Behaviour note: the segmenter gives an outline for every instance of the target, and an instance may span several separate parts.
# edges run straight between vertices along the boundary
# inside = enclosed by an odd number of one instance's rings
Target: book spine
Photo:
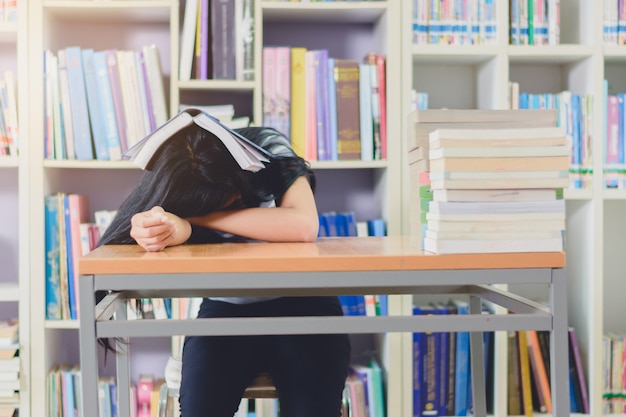
[[[110,49],[105,51],[107,62],[107,70],[109,77],[109,83],[111,87],[111,96],[113,101],[116,124],[118,132],[118,136],[120,143],[120,150],[123,154],[128,148],[126,139],[127,129],[120,80],[116,52],[115,50]]]
[[[370,65],[361,63],[359,66],[359,107],[360,129],[361,151],[361,160],[368,161],[373,160],[374,153],[373,146],[374,148],[373,128],[372,109],[371,98],[372,100],[371,89],[371,84]]]
[[[107,139],[104,114],[100,89],[99,89],[94,60],[94,49],[82,49],[82,60],[85,86],[86,90],[89,113],[89,117],[92,129],[92,137],[97,160],[109,160],[109,145]]]
[[[305,157],[305,137],[306,133],[305,128],[305,90],[306,86],[305,73],[305,59],[306,49],[301,47],[292,47],[291,52],[291,106],[290,110],[291,120],[290,130],[291,134],[290,138],[292,147],[297,156]]]
[[[104,130],[108,147],[108,153],[111,160],[121,160],[121,146],[118,132],[117,121],[113,99],[112,90],[109,77],[107,59],[105,51],[98,51],[93,54],[94,67],[97,79],[97,85],[100,93],[99,95],[102,106],[102,120],[101,122],[104,126]]]
[[[59,243],[58,220],[58,205],[56,195],[47,195],[45,198],[45,230],[46,266],[46,318],[52,320],[62,318],[61,309],[60,279],[59,264]]]
[[[212,37],[212,57],[213,79],[235,79],[235,54],[234,47],[235,43],[234,22],[234,0],[212,0],[210,13]]]
[[[91,135],[91,130],[88,110],[87,97],[85,89],[85,81],[82,64],[81,51],[79,47],[67,47],[66,52],[68,76],[72,115],[72,125],[74,134],[76,154],[76,158],[80,160],[90,160],[94,159],[94,150]]]
[[[359,105],[359,64],[356,60],[337,59],[335,62],[335,76],[337,104],[337,133],[338,159],[342,160],[349,159],[361,159],[361,139]]]

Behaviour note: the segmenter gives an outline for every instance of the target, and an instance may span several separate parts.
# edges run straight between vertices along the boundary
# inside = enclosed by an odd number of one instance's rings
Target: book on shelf
[[[244,170],[255,172],[264,168],[266,164],[270,162],[271,156],[262,149],[250,141],[222,124],[216,119],[201,111],[192,109],[187,109],[180,112],[166,123],[125,152],[123,157],[131,161],[143,169],[147,169],[155,154],[162,145],[170,138],[182,129],[194,123],[214,136],[224,144],[240,167]]]
[[[0,346],[12,345],[18,341],[18,319],[10,319],[8,320],[0,320]]]
[[[76,159],[83,160],[92,160],[94,157],[94,149],[91,134],[91,125],[88,112],[87,94],[84,82],[84,72],[82,62],[81,48],[76,46],[65,48],[69,92],[71,105],[70,106],[72,114],[72,125],[76,157]]]
[[[81,49],[81,51],[84,79],[88,108],[89,119],[91,126],[91,135],[96,159],[101,160],[110,160],[109,145],[109,134],[117,134],[115,126],[108,125],[105,107],[105,98],[102,94],[104,89],[99,86],[100,82],[96,68],[94,58],[94,50],[90,48]],[[117,153],[119,157],[121,154],[121,148]]]
[[[190,81],[192,73],[195,39],[195,32],[198,10],[198,0],[186,0],[181,33],[179,72],[179,79],[182,81]]]
[[[537,331],[533,330],[527,330],[527,337],[529,357],[530,366],[534,383],[536,387],[539,409],[540,412],[548,413],[552,413],[552,402],[550,382],[546,372],[546,366],[541,353]]]
[[[578,411],[584,414],[589,414],[589,400],[585,373],[583,368],[582,361],[575,328],[571,326],[568,331],[569,339],[569,352],[570,364],[575,370],[575,377],[573,382],[575,394],[579,401],[580,407]]]
[[[231,0],[210,0],[210,28],[211,46],[210,51],[212,66],[211,79],[236,79],[235,44],[235,3]]]
[[[478,171],[495,171],[499,172],[516,171],[553,170],[569,170],[570,161],[567,155],[549,157],[545,156],[531,157],[519,157],[501,158],[497,157],[463,158],[459,157],[453,158],[443,158],[429,160],[430,172]],[[422,148],[414,148],[418,150]]]
[[[335,59],[334,77],[336,84],[337,134],[337,145],[336,147],[338,159],[361,159],[362,153],[361,123],[359,110],[360,90],[360,79],[359,64],[356,60],[340,59]]]
[[[361,63],[359,66],[359,110],[360,128],[361,150],[361,160],[366,161],[374,160],[374,142],[372,106],[372,98],[371,73],[370,75],[371,67],[369,64]]]
[[[440,254],[471,253],[499,253],[522,252],[559,252],[563,251],[563,237],[556,238],[536,238],[524,239],[520,238],[498,239],[447,239],[443,240],[439,239],[424,238],[424,250],[435,253]]]
[[[444,179],[435,181],[431,181],[431,187],[433,190],[449,188],[454,189],[522,189],[528,188],[529,189],[544,187],[554,188],[554,189],[567,187],[569,179],[565,178],[515,178],[511,179],[482,179],[478,181],[459,179]]]
[[[16,356],[18,356],[19,352],[19,344],[17,343],[12,343],[14,344],[9,344],[0,346],[0,360],[10,359]]]
[[[489,146],[487,147],[469,147],[439,148],[429,150],[429,157],[431,160],[441,158],[478,158],[485,157],[508,158],[530,157],[549,156],[569,156],[569,148],[566,146],[515,146],[505,147]]]
[[[475,189],[449,189],[443,188],[441,189],[431,190],[433,201],[449,202],[453,201],[460,202],[495,202],[500,201],[504,202],[515,201],[548,201],[557,199],[559,193],[553,189],[487,189],[483,190]]]
[[[505,147],[512,146],[552,146],[567,145],[567,140],[564,128],[554,127],[530,127],[522,129],[517,128],[489,129],[438,129],[429,134],[429,148],[433,149],[445,147],[494,147],[501,146]]]
[[[565,210],[565,200],[553,200],[551,201],[533,201],[477,202],[449,202],[433,201],[429,202],[429,213],[456,214],[474,214],[519,213],[563,213]]]
[[[298,156],[305,157],[305,138],[306,134],[305,129],[305,103],[306,99],[305,60],[306,48],[300,47],[293,47],[291,50],[291,79],[290,136],[291,144],[294,151]]]
[[[513,331],[507,331],[507,362],[508,368],[507,372],[508,378],[507,377],[508,409],[508,415],[513,415],[517,416],[522,414],[522,405],[520,381],[520,366],[519,368],[520,351],[517,338],[518,338],[517,332]]]
[[[519,350],[519,360],[520,382],[521,400],[522,412],[527,417],[532,417],[533,413],[533,406],[531,384],[531,375],[528,348],[528,339],[526,331],[517,331],[517,339]]]
[[[560,232],[565,229],[565,217],[559,219],[529,220],[521,220],[513,221],[507,220],[478,222],[474,220],[427,220],[427,230],[433,231],[461,233],[509,233],[514,234],[522,232],[528,233],[536,231]]]

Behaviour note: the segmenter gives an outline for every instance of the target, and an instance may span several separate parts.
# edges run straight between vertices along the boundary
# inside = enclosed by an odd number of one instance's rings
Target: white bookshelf
[[[263,44],[328,48],[332,56],[360,59],[369,48],[381,51],[387,56],[388,161],[312,162],[318,178],[318,197],[320,211],[335,209],[356,210],[357,217],[380,216],[387,220],[389,234],[397,235],[409,230],[408,171],[403,168],[411,88],[429,92],[430,107],[501,109],[507,107],[507,82],[519,81],[521,91],[554,93],[567,89],[579,94],[594,94],[593,155],[594,176],[591,190],[566,190],[568,222],[567,234],[569,323],[576,327],[588,381],[592,416],[602,415],[602,333],[609,331],[626,331],[621,298],[626,288],[623,278],[626,228],[623,215],[626,211],[626,191],[602,189],[602,80],[606,77],[614,91],[626,92],[626,47],[602,46],[602,6],[586,0],[561,0],[561,44],[556,46],[508,46],[508,9],[505,1],[497,3],[498,44],[492,45],[461,46],[411,45],[411,2],[393,0],[374,2],[298,3],[256,0],[255,5],[255,81],[177,81],[181,20],[184,1],[168,0],[93,1],[63,0],[19,0],[20,25],[0,26],[0,55],[14,41],[16,54],[10,61],[19,71],[21,134],[23,146],[19,158],[0,158],[1,184],[7,184],[10,212],[18,213],[19,230],[9,239],[11,248],[18,258],[8,283],[19,285],[19,307],[24,380],[20,416],[46,416],[46,395],[45,376],[52,366],[68,359],[77,364],[77,322],[45,320],[44,208],[43,195],[60,191],[86,193],[90,198],[90,211],[117,207],[141,173],[126,162],[43,161],[43,101],[42,52],[46,48],[53,50],[72,45],[97,49],[114,48],[137,49],[148,42],[158,44],[164,73],[169,83],[170,112],[176,110],[179,103],[216,104],[226,99],[235,103],[238,115],[246,115],[259,125],[262,117],[262,91],[261,54]],[[391,335],[382,342],[384,364],[391,375],[402,375],[402,383],[391,383],[387,392],[389,417],[411,415],[411,335]],[[506,391],[506,358],[505,340],[497,339],[495,415],[506,415]],[[409,297],[391,297],[391,314],[409,314],[413,300]],[[0,214],[5,214],[6,206],[0,204]],[[163,369],[152,369],[151,373],[160,374]]]
[[[21,144],[18,155],[0,156],[0,225],[0,241],[2,245],[0,283],[0,319],[4,320],[17,317],[19,321],[20,369],[20,387],[19,400],[14,404],[21,416],[30,416],[30,313],[28,299],[30,284],[29,280],[28,233],[29,228],[27,211],[29,171],[26,160],[28,152],[27,146],[23,146],[29,133],[26,111],[29,98],[26,88],[28,81],[28,2],[21,0],[17,0],[17,22],[0,22],[0,73],[9,70],[13,72],[17,83],[16,88]]]
[[[591,189],[565,190],[567,213],[567,257],[569,324],[576,328],[589,388],[591,415],[602,416],[602,333],[609,331],[625,331],[621,294],[625,288],[623,277],[623,254],[626,249],[622,216],[626,209],[626,193],[622,190],[604,190],[602,184],[603,125],[602,80],[606,77],[617,93],[626,91],[626,48],[602,45],[603,2],[590,2],[583,0],[561,0],[561,44],[554,46],[508,46],[508,1],[497,2],[498,41],[496,45],[480,46],[411,45],[411,2],[404,2],[403,17],[403,119],[406,131],[406,119],[411,110],[409,94],[412,88],[429,92],[429,108],[507,109],[507,82],[512,81],[520,82],[520,91],[557,93],[563,90],[594,96],[593,145],[593,176]],[[503,338],[496,341],[496,389],[494,415],[506,415],[506,349],[506,342]],[[411,412],[409,379],[405,378],[405,416]],[[410,346],[405,340],[404,360],[410,360]],[[408,230],[408,213],[404,212],[403,230]],[[412,299],[406,299],[404,311],[408,313]],[[409,207],[407,198],[403,197],[403,207]],[[540,293],[541,301],[548,300]]]
[[[396,1],[317,3],[302,3],[255,1],[255,76],[253,81],[207,80],[178,81],[178,63],[184,0],[132,0],[126,1],[28,0],[28,14],[31,31],[28,42],[28,89],[30,97],[26,111],[31,128],[28,140],[30,152],[22,157],[28,179],[19,195],[27,209],[23,216],[27,226],[28,248],[19,264],[28,270],[31,292],[20,297],[29,301],[31,347],[31,396],[33,400],[30,416],[47,416],[46,402],[40,399],[47,398],[46,375],[52,367],[63,362],[78,364],[78,324],[74,321],[45,320],[45,298],[44,195],[63,191],[88,194],[91,211],[116,208],[138,180],[141,171],[124,161],[68,161],[43,159],[43,111],[44,107],[43,50],[48,48],[55,53],[62,48],[70,46],[100,50],[109,48],[138,50],[143,44],[155,43],[159,48],[171,114],[181,104],[214,104],[235,103],[236,115],[248,115],[255,125],[262,122],[262,46],[268,44],[328,48],[332,57],[362,59],[368,51],[375,50],[386,55],[388,72],[401,68],[401,34],[399,26],[401,3]],[[318,180],[317,197],[320,210],[355,210],[358,219],[382,217],[387,220],[389,234],[401,234],[400,184],[401,180],[401,122],[398,116],[401,111],[401,77],[388,76],[387,95],[389,117],[388,136],[388,159],[384,161],[312,162]],[[150,366],[143,371],[162,377],[169,342],[165,339],[160,355],[148,343],[136,342],[131,358],[133,365]],[[401,346],[398,334],[379,343],[384,350],[381,355],[388,372],[402,373],[402,364],[397,360]],[[390,416],[400,416],[402,388],[394,384],[388,389]],[[400,299],[389,308],[399,314]],[[7,169],[15,169],[19,163],[6,161]],[[285,32],[295,35],[284,38]]]

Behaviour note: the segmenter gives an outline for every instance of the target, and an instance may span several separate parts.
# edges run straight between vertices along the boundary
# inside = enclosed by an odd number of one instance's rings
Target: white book
[[[552,220],[565,221],[565,211],[562,212],[532,213],[483,213],[469,214],[465,213],[461,214],[435,213],[430,212],[426,214],[427,221],[433,220],[448,221],[472,221],[481,222],[504,221],[510,221],[514,222],[518,221],[535,220]]]
[[[552,201],[532,201],[510,202],[447,202],[433,201],[429,202],[429,213],[458,214],[478,214],[501,213],[514,213],[565,212],[565,200],[554,200]]]
[[[58,52],[58,78],[61,104],[63,129],[65,141],[67,159],[76,159],[74,144],[74,138],[72,122],[72,115],[70,94],[68,76],[67,67],[66,50],[61,48]]]
[[[148,166],[157,150],[170,138],[182,129],[194,123],[213,135],[222,142],[242,169],[247,171],[256,172],[264,168],[266,163],[270,163],[270,155],[265,151],[247,139],[223,125],[216,119],[203,112],[196,109],[188,109],[177,114],[166,123],[125,152],[123,156],[145,170]]]
[[[565,130],[561,127],[530,127],[528,128],[508,128],[478,129],[474,128],[468,129],[460,129],[456,128],[444,129],[437,129],[429,134],[429,141],[431,148],[437,143],[444,140],[456,140],[460,142],[471,142],[488,143],[490,147],[499,144],[503,146],[513,143],[518,143],[523,146],[545,146],[564,145],[567,143]]]
[[[469,232],[457,231],[446,231],[426,230],[424,237],[437,240],[492,240],[515,239],[549,239],[562,238],[563,230],[530,230],[505,232],[489,231],[482,231],[478,232],[474,231]]]
[[[142,47],[147,78],[152,110],[153,115],[156,126],[160,126],[167,121],[168,115],[165,91],[159,51],[155,44],[151,44]]]
[[[555,200],[557,196],[555,189],[486,189],[482,190],[474,189],[437,189],[432,191],[433,201],[465,201],[469,202],[474,201],[543,201]]]
[[[478,222],[470,220],[466,221],[453,221],[427,220],[427,230],[435,231],[472,232],[470,233],[481,232],[519,232],[531,230],[560,231],[565,230],[566,224],[564,219],[551,219],[547,220],[524,220],[512,222],[510,221],[482,221]]]
[[[453,179],[431,180],[431,189],[443,189],[447,188],[452,189],[534,189],[539,188],[554,189],[567,188],[569,184],[569,178],[502,178],[498,179],[480,179],[476,180],[464,179]]]
[[[191,79],[194,53],[197,15],[198,11],[198,0],[186,0],[183,21],[182,32],[180,38],[180,52],[179,75],[179,79],[182,81],[187,81]]]
[[[569,178],[569,170],[531,170],[527,171],[444,171],[430,172],[429,177],[431,181],[439,181],[447,179],[455,180],[456,179],[474,180],[493,179],[528,179]]]
[[[563,251],[563,238],[554,238],[542,239],[538,238],[530,239],[504,239],[494,240],[490,239],[478,240],[467,240],[461,239],[439,240],[424,238],[424,251],[440,254],[460,254],[464,253],[468,254],[481,253],[507,253],[530,252],[559,252]]]
[[[568,146],[521,146],[499,147],[489,146],[491,147],[461,147],[429,149],[429,159],[435,159],[447,157],[462,157],[469,158],[492,157],[526,157],[549,156],[554,156],[569,155],[569,150]]]

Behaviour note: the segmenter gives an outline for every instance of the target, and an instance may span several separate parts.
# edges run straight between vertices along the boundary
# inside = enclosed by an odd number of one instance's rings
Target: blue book
[[[337,98],[336,93],[335,70],[335,59],[328,57],[328,70],[327,74],[328,84],[328,95],[327,100],[328,106],[328,128],[330,152],[330,160],[338,160],[338,148],[337,113]]]
[[[469,332],[457,332],[456,343],[456,360],[455,383],[455,416],[464,416],[468,415],[468,409],[469,403],[468,392],[471,392],[470,377],[470,339]],[[469,314],[469,305],[466,301],[460,300],[452,300],[457,309],[457,314]]]
[[[74,388],[72,371],[69,369],[62,369],[61,372],[62,389],[63,397],[63,403],[64,415],[67,409],[68,415],[74,416],[76,409],[75,405]]]
[[[105,116],[102,103],[101,92],[98,84],[98,80],[94,60],[94,49],[83,49],[81,52],[88,107],[89,119],[91,124],[93,143],[97,160],[109,160],[109,147],[106,130]]]
[[[52,320],[57,319],[62,319],[60,285],[59,233],[58,226],[58,204],[56,195],[45,195],[45,240],[46,262],[46,293],[45,297],[46,305],[46,319]]]
[[[328,51],[324,49],[314,50],[315,70],[315,94],[317,134],[318,156],[318,160],[331,160],[329,120],[328,95]]]
[[[72,127],[74,136],[75,146],[76,158],[80,160],[90,160],[94,159],[94,151],[91,134],[91,129],[88,110],[87,97],[82,61],[82,55],[80,47],[67,47],[66,50],[68,81],[72,116]]]
[[[368,229],[368,235],[371,236],[386,236],[386,227],[385,222],[382,218],[378,218],[376,219],[372,219],[367,221]]]
[[[447,415],[446,411],[448,396],[449,362],[449,350],[450,332],[439,332],[434,334],[438,338],[439,344],[435,353],[437,367],[436,376],[437,374],[438,412],[441,417]],[[448,315],[448,307],[440,303],[433,303],[434,314],[444,315]]]
[[[101,108],[105,135],[108,148],[109,159],[114,160],[120,160],[122,152],[113,97],[113,93],[110,80],[108,69],[107,55],[106,51],[97,51],[93,53],[93,60],[99,92],[99,97],[101,101]]]
[[[336,224],[337,236],[357,236],[356,227],[356,218],[354,212],[342,212],[336,214]]]
[[[73,262],[71,231],[70,223],[71,225],[69,202],[69,198],[67,194],[62,195],[63,203],[65,223],[65,235],[66,259],[61,261],[66,263],[68,287],[68,295],[70,319],[75,320],[77,319],[77,304],[76,300],[77,294],[75,286]]]
[[[422,338],[424,333],[417,333],[413,333],[413,341],[412,339],[413,346],[412,350],[413,354],[412,363],[413,370],[412,371],[412,378],[413,384],[412,388],[413,394],[413,417],[421,417],[421,413],[423,406],[422,398],[423,386],[423,355],[424,357]],[[413,309],[413,315],[421,315],[421,310],[419,306],[415,306]]]

